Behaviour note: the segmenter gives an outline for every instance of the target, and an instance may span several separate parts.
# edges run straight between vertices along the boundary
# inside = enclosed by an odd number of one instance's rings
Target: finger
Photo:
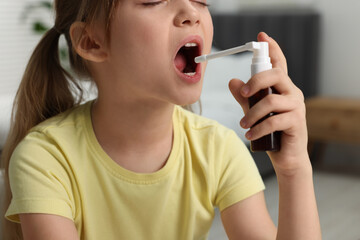
[[[267,42],[269,43],[269,57],[271,58],[271,62],[273,66],[273,68],[278,68],[282,69],[285,73],[286,74],[288,74],[287,64],[286,59],[280,47],[276,41],[265,33],[264,32],[260,32],[258,35],[258,41]]]
[[[256,140],[271,133],[278,131],[290,131],[290,130],[294,125],[294,120],[295,122],[292,112],[287,112],[289,113],[278,114],[280,115],[274,115],[268,118],[267,119],[251,128],[245,135],[248,140]]]
[[[267,96],[252,107],[239,123],[244,128],[250,128],[265,116],[275,112],[279,114],[292,111],[297,108],[301,108],[301,103],[299,100],[276,94],[272,94]]]
[[[290,79],[283,71],[278,68],[275,68],[270,70],[256,74],[248,82],[248,83],[242,86],[241,93],[244,97],[248,97],[252,96],[259,91],[263,89],[267,89],[269,87],[274,87],[278,93],[283,94],[293,94],[291,93],[297,94],[296,90],[297,88]]]
[[[241,106],[243,110],[244,114],[245,114],[248,112],[249,108],[248,99],[242,96],[240,91],[243,85],[244,87],[245,83],[238,79],[232,79],[229,83],[229,87],[230,91],[236,100]]]

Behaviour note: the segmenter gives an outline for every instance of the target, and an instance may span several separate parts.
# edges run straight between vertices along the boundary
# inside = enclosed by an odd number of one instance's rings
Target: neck
[[[94,132],[100,144],[111,158],[120,165],[131,170],[139,172],[152,172],[161,168],[166,161],[171,151],[173,138],[172,133],[173,129],[172,118],[174,105],[166,103],[150,104],[142,102],[136,102],[132,103],[119,101],[113,102],[100,98],[94,103],[92,111],[92,117]]]

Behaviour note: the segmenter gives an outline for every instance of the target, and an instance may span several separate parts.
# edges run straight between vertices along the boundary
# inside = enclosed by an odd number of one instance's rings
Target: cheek
[[[214,31],[213,28],[213,23],[211,18],[210,15],[206,21],[206,26],[204,30],[206,38],[206,46],[205,46],[209,53],[211,50],[212,44]]]
[[[138,21],[132,23],[125,27],[121,34],[124,35],[119,37],[122,40],[118,43],[122,43],[121,49],[122,48],[127,52],[131,51],[130,55],[131,54],[137,55],[139,57],[147,57],[156,53],[164,44],[164,38],[160,36],[164,36],[163,28],[159,27],[158,25],[154,26],[154,24],[149,24],[149,22],[144,23],[143,21]]]
[[[133,20],[135,21],[127,22],[123,21],[122,24],[116,24],[113,29],[113,35],[111,39],[111,46],[112,54],[118,55],[113,57],[119,60],[118,58],[126,59],[126,65],[136,65],[136,62],[140,64],[149,64],[154,61],[156,57],[159,50],[164,44],[162,40],[161,34],[164,34],[160,27],[156,26],[157,27],[152,26],[155,24],[149,24],[152,22],[146,22],[138,20]]]
[[[151,45],[161,40],[161,34],[164,34],[164,27],[159,23],[154,24],[154,20],[153,16],[149,16],[145,15],[146,16],[128,17],[126,18],[131,20],[124,24],[121,24],[122,34],[128,35],[127,38],[131,39],[131,42],[147,45]],[[137,47],[142,47],[141,45]]]
[[[126,26],[113,38],[114,42],[114,49],[111,50],[116,56],[113,55],[113,60],[114,71],[118,72],[120,77],[127,78],[131,77],[135,81],[134,84],[140,84],[148,88],[152,88],[152,82],[161,79],[164,74],[165,69],[168,69],[167,58],[168,50],[165,42],[164,31],[157,27],[155,28],[149,24],[140,23],[137,21],[137,25],[133,24]]]

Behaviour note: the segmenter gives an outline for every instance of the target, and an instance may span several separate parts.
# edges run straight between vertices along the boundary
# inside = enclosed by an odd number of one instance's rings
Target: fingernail
[[[246,85],[245,84],[242,88],[241,93],[242,91],[243,95],[247,95],[250,91],[250,87]]]
[[[245,137],[249,140],[251,140],[252,134],[251,130],[250,132],[249,130],[245,135]]]
[[[263,31],[262,31],[258,34],[261,35],[262,39],[265,40],[269,40],[270,38],[267,33],[266,33]]]
[[[245,117],[240,121],[240,125],[244,128],[247,128],[247,122],[245,118]]]

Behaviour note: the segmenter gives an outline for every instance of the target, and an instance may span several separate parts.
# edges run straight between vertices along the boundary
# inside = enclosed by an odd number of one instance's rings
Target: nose
[[[178,5],[176,17],[175,16],[174,22],[175,26],[181,27],[188,26],[192,26],[200,23],[200,14],[198,10],[193,5],[191,1],[187,0],[180,0]]]

